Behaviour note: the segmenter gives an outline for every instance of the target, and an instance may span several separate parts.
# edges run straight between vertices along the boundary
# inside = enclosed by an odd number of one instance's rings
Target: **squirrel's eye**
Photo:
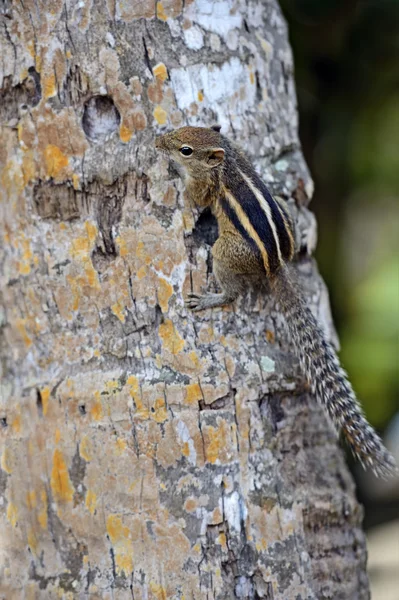
[[[180,148],[180,153],[184,155],[185,156],[189,156],[193,153],[193,149],[187,146],[184,146]]]

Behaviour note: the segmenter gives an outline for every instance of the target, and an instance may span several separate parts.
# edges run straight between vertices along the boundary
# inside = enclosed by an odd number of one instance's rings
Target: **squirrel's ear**
[[[223,148],[212,148],[208,150],[208,152],[207,163],[209,167],[213,168],[219,165],[223,162],[224,158],[225,152]]]

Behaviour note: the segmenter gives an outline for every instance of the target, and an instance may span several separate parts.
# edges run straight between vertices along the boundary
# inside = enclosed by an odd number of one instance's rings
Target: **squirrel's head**
[[[212,128],[204,128],[187,126],[157,137],[155,143],[156,148],[166,153],[173,161],[179,165],[179,171],[183,176],[204,177],[204,170],[210,172],[221,165],[224,159],[225,151],[222,146],[222,137],[220,134],[220,126],[215,126]]]

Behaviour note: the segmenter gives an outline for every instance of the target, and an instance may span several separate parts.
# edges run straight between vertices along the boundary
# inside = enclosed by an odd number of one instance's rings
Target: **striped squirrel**
[[[314,316],[306,304],[289,264],[294,255],[294,231],[287,204],[272,196],[242,150],[220,133],[220,127],[204,128],[187,126],[157,137],[155,146],[172,160],[184,182],[189,201],[200,207],[210,207],[218,222],[219,236],[212,248],[214,274],[222,293],[190,294],[186,304],[193,312],[228,304],[247,291],[248,283],[259,281],[266,276],[271,290],[281,306],[295,350],[312,391],[329,415],[337,429],[342,429],[353,453],[365,468],[370,467],[377,476],[387,476],[395,473],[395,462],[363,415],[347,377],[331,345],[326,339]]]

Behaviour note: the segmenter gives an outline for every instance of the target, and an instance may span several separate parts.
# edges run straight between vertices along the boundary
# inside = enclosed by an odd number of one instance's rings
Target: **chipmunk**
[[[189,201],[200,207],[210,207],[218,222],[219,236],[212,248],[214,275],[222,293],[190,294],[186,304],[193,312],[230,304],[247,290],[249,280],[254,282],[267,278],[270,288],[280,305],[302,369],[313,393],[325,409],[336,427],[342,430],[353,453],[365,468],[370,467],[377,476],[388,476],[395,472],[395,461],[363,415],[352,388],[331,344],[327,340],[305,301],[289,264],[294,256],[294,230],[287,204],[273,197],[242,150],[219,132],[221,127],[205,128],[186,126],[156,138],[156,148],[166,153],[173,161],[184,182]]]

